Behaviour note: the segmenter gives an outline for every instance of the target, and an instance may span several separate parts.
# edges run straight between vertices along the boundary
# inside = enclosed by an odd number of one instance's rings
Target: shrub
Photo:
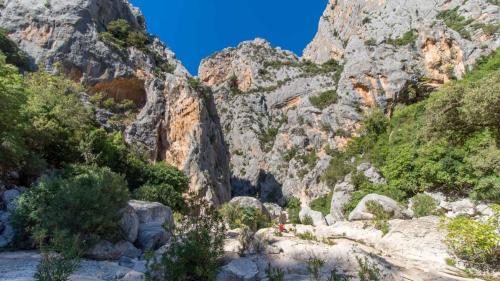
[[[284,279],[285,273],[279,268],[273,268],[269,262],[267,269],[266,270],[266,277],[267,277],[269,281],[284,281]]]
[[[81,156],[78,149],[80,142],[95,125],[91,111],[83,106],[77,94],[82,90],[81,86],[71,81],[60,76],[55,76],[41,70],[40,72],[30,74],[25,80],[28,97],[27,103],[24,107],[21,113],[29,120],[28,128],[24,137],[25,141],[28,145],[30,150],[46,159],[49,164],[59,167],[64,163],[71,163],[81,161]]]
[[[300,214],[301,204],[300,199],[293,197],[287,201],[287,203],[286,208],[288,212],[290,222],[294,224],[298,224],[300,223],[299,212]]]
[[[148,271],[146,275],[147,280],[153,280],[157,281],[162,280],[174,281],[201,280],[215,280],[219,266],[219,261],[222,257],[224,252],[223,248],[225,235],[225,229],[220,216],[217,211],[206,202],[196,198],[196,196],[190,195],[191,200],[187,204],[187,209],[191,212],[184,216],[178,225],[180,226],[175,230],[172,244],[159,260],[149,260],[148,265]]]
[[[269,127],[268,129],[263,131],[259,136],[259,140],[262,148],[265,151],[270,151],[272,148],[279,131],[279,127]]]
[[[61,232],[56,232],[55,236],[49,243],[49,245],[43,245],[45,237],[37,237],[42,239],[39,242],[42,249],[42,259],[38,265],[37,270],[34,276],[35,280],[40,281],[67,281],[72,273],[78,269],[80,261],[79,237],[75,237],[69,238]]]
[[[448,27],[454,30],[459,33],[462,37],[466,39],[470,39],[470,33],[466,30],[466,26],[470,24],[473,20],[469,19],[468,21],[465,17],[459,15],[458,12],[459,7],[457,6],[456,8],[439,12],[437,16],[438,19],[442,19]]]
[[[220,212],[224,220],[231,228],[235,228],[248,227],[251,231],[255,232],[259,229],[267,227],[269,223],[269,218],[265,215],[258,209],[251,207],[242,207],[232,204],[225,204],[220,208]]]
[[[315,240],[317,240],[316,236],[311,232],[307,231],[302,233],[297,234],[297,238],[298,237],[303,240],[317,241]]]
[[[497,248],[500,242],[500,237],[496,232],[497,222],[492,221],[488,223],[483,223],[464,217],[458,217],[448,222],[446,226],[448,233],[445,242],[455,254],[458,257],[466,261],[469,265],[483,269],[499,270],[498,260],[500,257]]]
[[[0,53],[4,53],[2,54],[5,55],[4,62],[8,64],[11,64],[21,69],[27,70],[29,68],[28,57],[23,51],[19,49],[15,42],[12,41],[8,36],[8,32],[4,29],[0,28]]]
[[[360,280],[361,281],[377,281],[382,280],[382,275],[381,277],[380,269],[376,267],[376,265],[369,261],[367,257],[363,257],[365,258],[363,259],[359,257],[356,257],[359,267],[358,276]]]
[[[306,215],[301,219],[301,223],[305,225],[313,225],[314,222],[313,221],[312,217],[308,215]]]
[[[375,225],[374,223],[375,228],[382,231],[383,235],[387,234],[389,231],[390,226],[387,221],[393,217],[393,213],[385,211],[382,205],[377,202],[373,201],[370,201],[366,203],[367,210],[374,215],[375,219],[374,220]]]
[[[310,257],[308,261],[307,262],[307,268],[309,273],[313,280],[320,281],[321,281],[321,270],[324,265],[325,265],[325,261],[316,257]]]
[[[24,87],[22,77],[18,72],[17,68],[6,63],[6,58],[0,52],[0,142],[0,176],[9,169],[14,169],[19,167],[27,152],[22,137],[23,128],[22,125],[25,121],[19,112],[25,105],[27,99],[26,94],[22,87]]]
[[[317,107],[317,108],[322,110],[329,106],[337,101],[337,95],[336,91],[332,90],[322,92],[319,96],[315,96],[309,97],[309,100],[313,106]]]
[[[333,192],[331,192],[326,195],[322,197],[316,199],[312,201],[310,205],[311,209],[317,211],[321,212],[324,216],[330,214],[331,204],[332,200]]]
[[[395,39],[392,39],[390,38],[385,41],[389,44],[392,44],[398,46],[404,46],[409,44],[413,44],[416,41],[417,37],[414,30],[407,31],[409,32],[404,33],[402,37],[399,37]]]
[[[145,32],[141,30],[134,30],[130,25],[125,19],[120,19],[113,21],[109,22],[107,26],[107,31],[100,33],[100,40],[110,45],[120,48],[130,47],[134,47],[140,50],[149,52],[146,46],[149,40],[149,36]]]
[[[185,174],[174,167],[163,163],[157,163],[144,166],[142,173],[145,182],[135,193],[135,197],[141,200],[159,202],[171,208],[176,211],[185,211],[185,205],[183,197],[183,193],[187,192],[189,188],[189,180]]]
[[[101,168],[93,166],[71,166],[66,169],[62,175],[46,176],[41,179],[38,185],[22,195],[19,200],[19,206],[13,216],[13,224],[20,237],[28,235],[32,237],[39,233],[44,233],[48,239],[54,238],[55,231],[60,231],[71,237],[77,236],[81,238],[81,247],[85,248],[102,239],[113,240],[120,238],[119,213],[128,200],[128,191],[124,177],[114,173],[108,168]],[[102,206],[106,207],[104,212]]]
[[[418,194],[412,198],[412,209],[416,217],[420,217],[427,216],[435,214],[437,208],[437,204],[436,200],[432,197],[428,195],[424,194]]]

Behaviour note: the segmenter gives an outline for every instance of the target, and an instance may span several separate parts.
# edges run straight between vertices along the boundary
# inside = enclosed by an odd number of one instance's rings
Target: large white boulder
[[[228,264],[223,267],[217,277],[216,281],[257,281],[259,272],[258,268],[255,262],[248,258],[240,258],[232,261]]]
[[[344,213],[344,206],[350,202],[353,193],[355,189],[354,185],[352,184],[351,175],[347,175],[342,182],[336,184],[334,188],[333,193],[331,204],[330,215],[334,221],[341,221],[346,220]]]
[[[367,202],[375,202],[379,204],[383,207],[384,211],[388,212],[392,214],[392,218],[397,219],[401,219],[406,217],[404,212],[399,203],[392,199],[386,196],[375,194],[369,194],[364,197],[358,204],[354,210],[349,214],[349,221],[360,220],[371,220],[375,218],[374,214],[370,213],[367,207]]]
[[[172,212],[170,208],[160,203],[156,202],[150,202],[134,200],[130,200],[128,204],[133,208],[139,219],[139,224],[148,223],[165,224],[165,223],[169,224],[173,222]]]
[[[270,213],[269,212],[266,208],[263,203],[256,198],[247,196],[238,196],[240,197],[235,197],[230,200],[229,204],[236,206],[239,206],[244,208],[251,207],[249,208],[254,208],[259,210],[264,214],[269,217],[271,217]]]
[[[138,235],[139,225],[140,223],[139,218],[136,212],[133,207],[128,204],[127,205],[127,206],[121,210],[121,214],[120,225],[123,232],[127,241],[132,242],[132,243],[136,241]]]
[[[326,221],[322,213],[321,212],[312,210],[310,207],[306,206],[302,206],[301,210],[299,213],[299,217],[301,222],[304,223],[309,217],[312,221],[312,225],[317,226],[323,225],[327,225]]]

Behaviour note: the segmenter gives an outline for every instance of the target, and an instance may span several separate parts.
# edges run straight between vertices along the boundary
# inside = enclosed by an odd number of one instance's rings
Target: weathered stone
[[[17,205],[17,200],[21,194],[21,193],[19,190],[15,189],[8,189],[10,190],[6,190],[2,195],[2,199],[7,209],[7,211],[12,212],[16,209]]]
[[[76,281],[144,281],[144,274],[129,268],[120,266],[117,263],[105,261],[100,261],[82,260],[78,269],[71,277],[70,279]],[[26,252],[0,252],[0,281],[34,281],[33,277],[35,273],[41,257],[39,253],[35,252]]]
[[[363,163],[359,165],[358,164],[357,171],[359,172],[363,172],[363,173],[369,181],[375,184],[382,184],[386,183],[386,181],[381,174],[379,170],[369,163]]]
[[[334,221],[341,221],[346,219],[344,212],[344,206],[350,202],[352,196],[352,192],[354,192],[355,188],[353,184],[352,185],[351,175],[347,175],[342,182],[336,184],[334,188],[332,197],[330,213]]]
[[[261,201],[255,198],[246,196],[241,196],[239,197],[235,197],[228,203],[230,204],[241,207],[246,208],[248,207],[257,209],[261,211],[264,214],[270,217],[270,214]]]
[[[326,221],[322,213],[321,212],[312,210],[310,207],[306,206],[302,206],[301,210],[299,213],[299,217],[302,223],[305,223],[305,220],[309,217],[312,221],[313,226],[327,225]]]
[[[146,265],[146,261],[142,260],[139,260],[124,256],[119,259],[119,265],[125,267],[132,269],[135,271],[143,273],[146,273],[147,271]]]
[[[0,231],[0,249],[8,246],[12,243],[14,236],[14,231],[10,223],[10,213],[6,212],[0,211],[0,226],[1,224]]]
[[[121,241],[115,244],[105,240],[101,241],[89,250],[86,253],[86,257],[96,260],[116,260],[123,256],[134,258],[139,256],[143,253],[136,248],[133,244],[127,241]]]
[[[127,206],[121,210],[121,215],[120,224],[121,228],[123,231],[126,239],[130,242],[135,242],[137,238],[139,226],[140,223],[139,218],[135,210],[131,205],[127,204]]]
[[[461,215],[472,216],[476,213],[474,203],[469,199],[463,199],[461,200],[449,203],[450,209],[451,209],[447,214],[448,217],[456,217]]]
[[[358,204],[354,210],[349,214],[349,221],[358,220],[371,220],[375,218],[374,214],[373,214],[368,211],[367,204],[369,202],[375,202],[381,205],[385,211],[392,214],[392,218],[403,218],[405,217],[403,209],[399,205],[396,201],[388,197],[376,194],[369,194],[364,197]]]
[[[166,244],[169,240],[171,235],[165,229],[162,225],[155,223],[144,223],[139,226],[139,229],[137,241],[137,245],[143,250],[155,250]]]
[[[228,264],[223,267],[217,277],[217,281],[258,281],[257,277],[258,271],[257,265],[251,259],[245,258],[241,258],[234,260]]]
[[[274,220],[278,219],[282,214],[283,210],[282,209],[278,204],[272,203],[263,203],[264,208],[267,210],[270,215],[271,219]]]
[[[151,223],[162,224],[166,224],[170,225],[173,221],[172,212],[170,208],[160,203],[156,202],[150,202],[134,200],[130,200],[128,204],[135,212],[137,214],[140,224]]]

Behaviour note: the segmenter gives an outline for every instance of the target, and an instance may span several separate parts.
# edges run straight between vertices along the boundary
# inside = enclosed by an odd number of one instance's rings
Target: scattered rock
[[[312,223],[314,226],[327,225],[326,221],[322,213],[318,211],[315,211],[311,209],[307,206],[302,206],[302,208],[300,212],[299,213],[299,218],[303,224],[305,220],[308,216],[312,219]]]
[[[139,227],[137,242],[137,245],[143,250],[155,250],[166,244],[169,240],[171,235],[168,233],[162,225],[155,223],[148,223],[146,224],[141,224]]]
[[[19,190],[15,189],[8,189],[10,190],[6,190],[2,195],[2,199],[6,207],[7,211],[12,212],[17,208],[17,200],[21,194],[21,193]]]
[[[371,163],[362,163],[357,167],[357,171],[359,172],[363,172],[363,174],[367,177],[369,181],[375,184],[382,184],[386,183],[386,182],[385,178],[381,175],[380,171],[374,167]]]
[[[91,259],[98,260],[116,260],[123,256],[133,258],[140,256],[143,253],[138,249],[131,243],[127,241],[121,241],[115,244],[111,242],[107,241],[101,241],[96,245],[88,251],[86,252],[86,256]]]
[[[257,199],[253,197],[244,196],[240,196],[238,197],[234,197],[234,198],[230,200],[229,204],[246,208],[247,207],[255,208],[256,209],[261,210],[262,213],[270,217],[270,213],[268,211],[261,202]]]
[[[122,266],[132,269],[135,271],[143,273],[146,273],[147,270],[146,265],[146,261],[142,260],[135,259],[128,257],[124,256],[119,259],[119,265]]]
[[[451,209],[447,214],[448,217],[452,217],[453,218],[461,215],[472,216],[475,214],[475,206],[473,202],[469,199],[466,198],[461,200],[449,203],[450,209]]]
[[[356,189],[352,183],[351,175],[347,175],[342,182],[336,184],[334,188],[333,193],[331,204],[330,214],[334,221],[341,221],[346,219],[344,212],[344,206],[350,202],[352,196],[352,192]]]
[[[134,210],[138,217],[140,224],[150,224],[150,223],[171,225],[173,222],[172,212],[170,208],[160,203],[154,202],[150,202],[134,200],[130,200],[128,204]]]
[[[8,246],[12,243],[14,236],[14,231],[10,223],[10,213],[6,212],[0,211],[0,249]]]
[[[140,221],[138,216],[133,207],[128,204],[127,205],[127,206],[121,210],[121,216],[120,225],[124,233],[126,239],[130,242],[135,242],[137,238],[139,226]]]
[[[264,208],[267,210],[270,215],[271,219],[271,220],[275,220],[279,218],[283,211],[281,207],[277,204],[273,203],[263,203]]]
[[[223,267],[217,277],[216,281],[258,281],[257,276],[259,272],[257,266],[255,262],[248,258],[240,258],[232,261],[228,264]]]
[[[369,212],[366,206],[368,202],[373,201],[379,203],[383,207],[385,211],[393,214],[392,218],[397,218],[401,219],[406,217],[403,210],[399,205],[399,203],[392,199],[388,197],[376,194],[369,194],[364,197],[358,204],[354,210],[350,213],[349,218],[350,221],[357,220],[370,220],[374,219],[374,215]]]

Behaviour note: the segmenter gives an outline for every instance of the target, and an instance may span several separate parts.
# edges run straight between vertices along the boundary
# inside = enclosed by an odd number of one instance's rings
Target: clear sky
[[[278,46],[292,51],[300,56],[303,50],[315,35],[320,18],[327,4],[327,0],[130,0],[134,5],[140,8],[145,15],[149,32],[160,37],[176,54],[193,75],[197,74],[199,64],[202,59],[217,51],[230,46],[236,46],[239,42],[260,37],[267,39],[274,46]]]

